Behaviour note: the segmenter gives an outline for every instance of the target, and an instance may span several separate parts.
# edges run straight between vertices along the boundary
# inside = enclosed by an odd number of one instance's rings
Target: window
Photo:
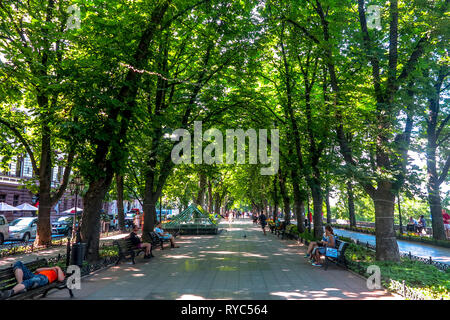
[[[6,200],[6,195],[4,194],[0,194],[0,202],[5,202]]]
[[[5,221],[3,217],[0,217],[0,225],[5,225]]]
[[[13,202],[13,206],[18,206],[19,204],[19,200],[20,196],[18,195],[14,195]]]

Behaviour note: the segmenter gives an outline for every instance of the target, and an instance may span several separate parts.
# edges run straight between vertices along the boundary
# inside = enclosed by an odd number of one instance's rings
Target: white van
[[[8,239],[9,237],[9,226],[6,218],[4,215],[0,215],[0,245],[4,243],[5,239]]]

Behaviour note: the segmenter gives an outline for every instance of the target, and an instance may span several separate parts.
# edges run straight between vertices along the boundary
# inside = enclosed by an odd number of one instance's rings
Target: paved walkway
[[[266,236],[248,220],[238,220],[232,224],[224,223],[220,227],[226,229],[218,235],[210,236],[184,236],[177,238],[180,248],[160,250],[154,250],[155,258],[148,260],[139,258],[136,265],[123,263],[83,279],[81,290],[74,291],[76,299],[204,299],[257,299],[261,300],[280,299],[399,299],[382,290],[374,291],[368,290],[364,279],[340,268],[331,265],[328,271],[312,266],[302,257],[307,249],[293,240],[281,240],[268,232]],[[47,299],[69,299],[65,290],[48,294]]]

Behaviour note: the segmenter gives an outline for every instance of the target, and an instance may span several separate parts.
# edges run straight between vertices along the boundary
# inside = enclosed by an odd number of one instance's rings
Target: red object
[[[50,283],[54,282],[57,278],[57,274],[55,270],[44,270],[39,272],[36,274],[41,274],[47,277]]]
[[[443,220],[444,224],[450,224],[450,215],[443,210]]]
[[[39,201],[37,201],[35,205],[35,207],[37,207],[38,209],[39,205]]]
[[[308,218],[311,223],[312,221],[312,216],[311,212],[308,212]]]

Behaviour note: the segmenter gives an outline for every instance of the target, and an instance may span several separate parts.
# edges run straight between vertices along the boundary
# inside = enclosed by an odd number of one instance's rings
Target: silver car
[[[0,245],[3,244],[4,240],[8,238],[9,236],[9,232],[8,223],[6,218],[4,215],[0,215]]]
[[[12,240],[21,240],[28,243],[29,238],[36,237],[37,229],[37,223],[38,217],[23,217],[13,220],[9,225],[9,238]]]

